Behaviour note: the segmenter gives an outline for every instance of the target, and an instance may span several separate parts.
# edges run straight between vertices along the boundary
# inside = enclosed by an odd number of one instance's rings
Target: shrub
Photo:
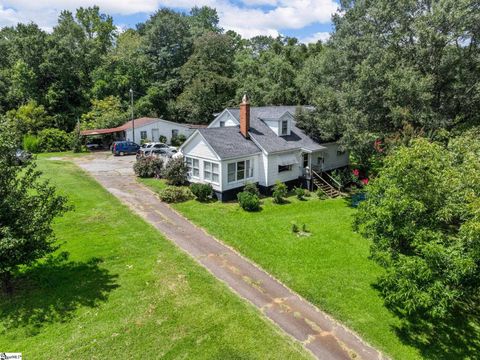
[[[281,204],[285,202],[285,198],[287,195],[288,190],[286,185],[283,183],[277,180],[277,181],[273,189],[272,197],[273,195],[273,201],[278,204]]]
[[[158,195],[161,201],[169,203],[174,203],[183,202],[192,199],[193,195],[189,188],[183,187],[168,186],[163,189],[159,191]]]
[[[39,140],[36,136],[32,135],[25,135],[23,138],[23,149],[32,153],[36,153],[40,152]]]
[[[300,187],[295,187],[294,191],[296,196],[299,200],[304,200],[305,195],[306,197],[305,191],[306,190]]]
[[[248,192],[252,194],[257,196],[258,198],[260,195],[260,193],[258,188],[255,183],[247,183],[244,187],[243,191]]]
[[[260,208],[260,201],[257,195],[251,193],[246,191],[244,191],[237,194],[237,198],[239,202],[240,207],[245,210],[248,211],[258,211]]]
[[[160,177],[163,166],[163,161],[161,158],[151,157],[142,157],[144,158],[139,158],[137,162],[135,163],[133,168],[135,173],[138,177],[145,178]]]
[[[320,200],[324,200],[328,198],[328,196],[320,189],[318,189],[317,194],[317,195]]]
[[[151,142],[148,138],[146,139],[141,139],[140,141],[140,145],[147,144],[145,143],[149,143]]]
[[[159,138],[159,142],[163,143],[167,143],[167,137],[163,135],[160,135]]]
[[[299,232],[299,228],[297,224],[296,223],[292,223],[292,229],[291,229],[293,233],[297,233]]]
[[[185,135],[181,134],[171,138],[171,145],[174,146],[181,146],[186,140],[186,139]]]
[[[209,184],[193,183],[190,185],[190,189],[193,194],[199,201],[203,202],[207,201],[212,198],[213,194],[213,189],[211,185]]]
[[[170,185],[174,185],[178,186],[186,183],[187,173],[188,170],[186,166],[182,157],[177,158],[173,158],[168,161],[165,167],[162,172],[162,177],[166,179],[167,183]]]
[[[48,152],[65,151],[70,149],[71,145],[71,137],[65,131],[53,128],[48,129],[44,129],[38,133],[39,149],[42,152]]]

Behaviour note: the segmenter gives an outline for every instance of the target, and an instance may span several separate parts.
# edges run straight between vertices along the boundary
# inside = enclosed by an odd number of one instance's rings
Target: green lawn
[[[71,253],[67,260],[58,254],[53,258],[23,272],[16,282],[15,297],[0,299],[0,351],[22,352],[27,359],[109,359],[120,358],[167,359],[305,359],[310,357],[302,347],[282,333],[249,304],[240,299],[206,271],[168,241],[73,164],[60,161],[48,161],[41,155],[39,165],[58,187],[60,192],[67,195],[76,209],[55,223],[55,232],[62,243],[61,250]]]
[[[249,213],[240,209],[237,203],[213,203],[203,204],[196,201],[191,201],[173,205],[177,210],[212,234],[230,245],[252,260],[310,301],[362,335],[366,340],[396,359],[413,359],[422,357],[418,350],[403,343],[397,335],[393,327],[399,325],[399,321],[384,307],[381,299],[372,286],[382,269],[368,259],[369,243],[351,230],[352,216],[355,210],[348,206],[346,199],[322,200],[313,197],[306,201],[300,201],[293,197],[289,197],[290,203],[282,205],[273,204],[270,198],[264,199],[261,212]],[[311,237],[298,237],[291,232],[291,224],[294,220],[300,226],[305,223],[311,232]],[[164,186],[161,181],[150,179],[141,181],[155,190]]]

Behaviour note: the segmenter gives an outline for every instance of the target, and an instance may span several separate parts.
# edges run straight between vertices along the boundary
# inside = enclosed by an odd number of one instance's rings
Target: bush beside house
[[[134,171],[137,177],[145,178],[160,177],[164,162],[161,158],[149,157],[145,157],[139,159],[134,165]]]
[[[277,180],[277,181],[274,187],[273,186],[273,191],[272,195],[273,197],[273,201],[278,204],[280,204],[284,203],[288,192],[288,190],[287,186],[283,183]]]
[[[184,185],[187,181],[187,174],[188,170],[186,166],[182,157],[174,158],[169,160],[162,172],[162,177],[166,180],[169,185],[173,185],[177,186]]]
[[[198,201],[203,202],[205,202],[212,199],[214,194],[212,186],[210,184],[192,183],[190,187],[191,192],[194,194]]]

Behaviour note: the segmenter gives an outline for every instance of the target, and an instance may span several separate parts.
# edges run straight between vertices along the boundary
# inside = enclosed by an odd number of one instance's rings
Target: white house
[[[266,193],[279,180],[290,185],[308,183],[313,175],[348,165],[348,153],[344,151],[334,142],[320,144],[312,139],[296,126],[294,106],[281,106],[251,107],[245,96],[239,108],[228,108],[219,114],[207,128],[196,130],[179,149],[184,156],[189,169],[188,177],[190,182],[210,183],[221,201],[234,198],[247,182],[257,183],[261,191]]]
[[[139,143],[143,141],[149,141],[158,142],[161,136],[165,137],[167,143],[171,143],[172,138],[176,136],[183,135],[187,138],[197,129],[206,126],[200,125],[178,123],[158,118],[141,117],[133,121],[131,120],[116,128],[85,130],[80,133],[85,136],[103,135],[110,134],[114,140],[127,140]]]
[[[177,123],[162,119],[156,118],[140,118],[135,120],[134,130],[132,120],[123,125],[125,133],[125,139],[131,141],[135,140],[139,144],[142,140],[147,141],[158,142],[161,136],[165,137],[167,143],[171,143],[172,138],[182,134],[187,138],[200,126],[188,124]]]

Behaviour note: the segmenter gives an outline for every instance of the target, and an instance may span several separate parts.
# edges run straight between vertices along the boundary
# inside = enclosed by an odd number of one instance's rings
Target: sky
[[[220,19],[220,26],[226,30],[233,30],[248,38],[257,35],[280,35],[297,37],[301,41],[307,43],[327,39],[332,28],[331,17],[336,10],[338,5],[334,0],[0,0],[0,27],[14,25],[20,22],[34,22],[47,31],[51,31],[55,25],[59,12],[65,9],[73,11],[77,8],[98,5],[103,12],[112,16],[116,25],[119,29],[134,28],[137,23],[144,22],[158,9],[164,7],[172,8],[178,11],[188,12],[193,6],[201,6],[206,5],[217,9]]]

